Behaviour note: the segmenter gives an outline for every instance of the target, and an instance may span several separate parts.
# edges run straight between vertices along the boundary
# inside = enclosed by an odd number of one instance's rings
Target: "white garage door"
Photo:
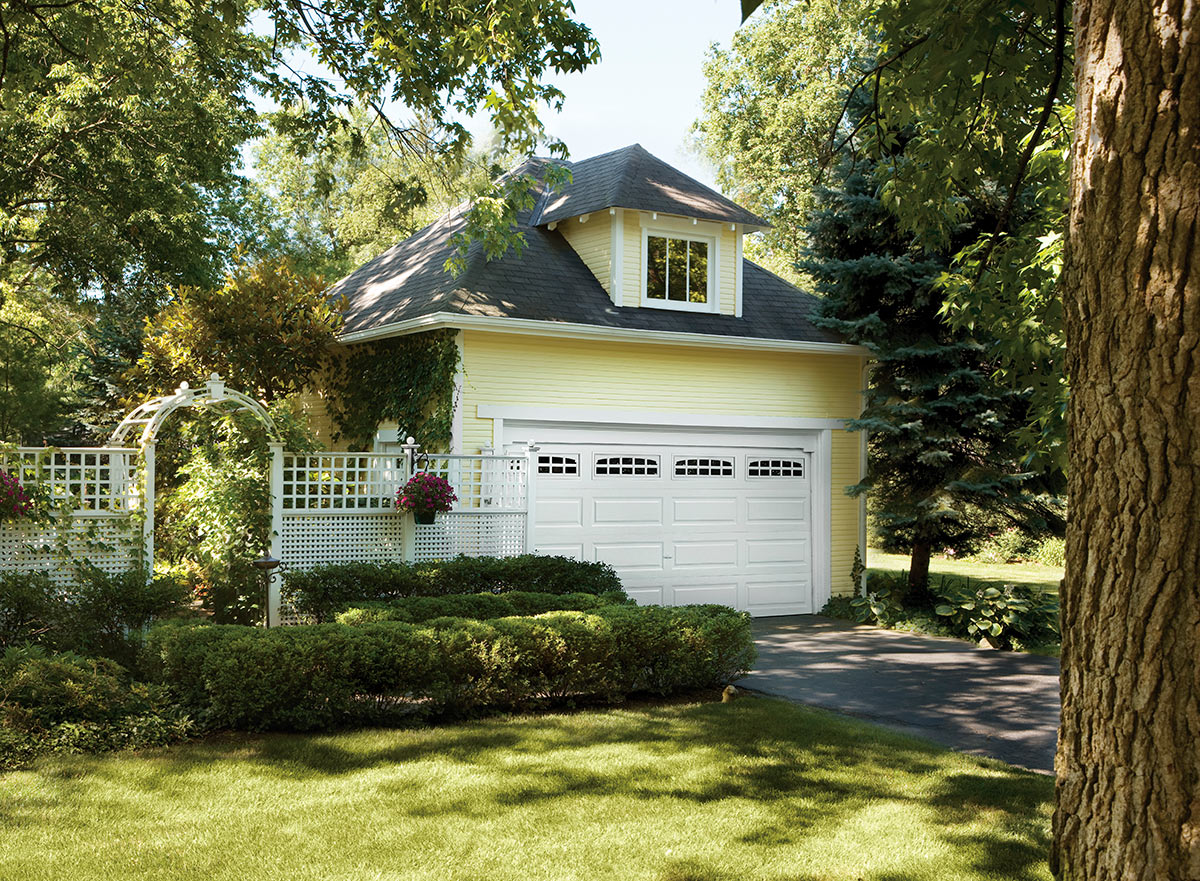
[[[721,603],[759,615],[813,613],[812,453],[784,446],[747,447],[698,443],[638,443],[630,436],[617,443],[539,442],[532,542],[536,552],[609,562],[617,570],[628,593],[639,602],[664,604]]]

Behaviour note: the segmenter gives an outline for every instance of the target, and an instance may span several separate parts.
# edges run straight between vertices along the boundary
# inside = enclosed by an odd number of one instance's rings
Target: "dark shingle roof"
[[[673,214],[693,218],[768,227],[768,222],[654,156],[637,143],[599,156],[568,164],[572,174],[572,181],[556,192],[550,194],[535,224],[540,225],[614,207]]]
[[[511,251],[500,260],[488,261],[478,241],[468,248],[465,272],[455,279],[443,267],[452,250],[451,237],[464,228],[466,206],[461,206],[339,281],[332,292],[347,297],[343,334],[354,334],[440,313],[570,323],[634,330],[647,330],[764,339],[832,343],[843,342],[836,333],[814,326],[809,319],[818,300],[748,260],[743,263],[743,318],[717,314],[615,306],[599,282],[560,233],[531,224],[531,211],[517,219],[527,244],[520,257]],[[516,171],[535,174],[543,160],[531,160]]]

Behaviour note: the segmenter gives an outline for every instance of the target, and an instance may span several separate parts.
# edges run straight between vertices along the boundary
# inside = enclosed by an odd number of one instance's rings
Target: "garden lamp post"
[[[275,571],[281,564],[280,560],[271,556],[268,552],[264,552],[263,556],[251,562],[254,567],[263,573],[264,605],[264,626],[270,627],[269,613],[270,593],[270,586],[276,575]]]

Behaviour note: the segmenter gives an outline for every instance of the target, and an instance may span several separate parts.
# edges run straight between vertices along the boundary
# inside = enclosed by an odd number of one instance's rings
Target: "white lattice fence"
[[[16,476],[27,489],[47,497],[56,512],[51,523],[25,522],[0,524],[0,570],[19,572],[46,571],[58,586],[71,586],[76,575],[71,561],[86,561],[111,574],[128,570],[142,561],[143,539],[140,523],[135,518],[138,502],[137,450],[130,448],[110,447],[102,448],[19,448],[0,451],[0,468]]]
[[[452,512],[438,515],[434,524],[415,525],[414,559],[420,561],[446,559],[456,556],[510,556],[524,553],[526,548],[527,504],[527,459],[522,456],[447,455],[419,457],[417,468],[444,477],[455,489],[458,499]]]
[[[447,478],[459,498],[452,513],[440,514],[433,525],[417,525],[391,507],[396,491],[409,477],[405,456],[358,453],[283,454],[282,467],[280,558],[286,567],[299,570],[336,562],[445,559],[462,554],[473,556],[506,556],[525,552],[526,514],[526,458],[513,456],[455,456],[421,457],[416,468]],[[411,547],[406,546],[407,530],[414,530]]]

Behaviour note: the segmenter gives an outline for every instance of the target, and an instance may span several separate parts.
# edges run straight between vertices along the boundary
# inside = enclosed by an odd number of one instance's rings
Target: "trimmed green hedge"
[[[366,563],[331,564],[304,571],[284,573],[283,597],[302,614],[310,616],[319,622],[329,621],[350,606],[372,601],[386,601],[409,597],[432,597],[464,594],[526,592],[549,594],[568,594],[583,593],[597,595],[622,591],[621,583],[612,567],[603,562],[585,562],[565,557],[524,555],[506,558],[461,556],[442,562],[370,564]]]
[[[151,631],[147,642],[150,671],[166,685],[178,702],[210,726],[254,730],[320,730],[349,725],[408,721],[434,716],[464,716],[499,710],[526,709],[568,699],[618,700],[639,690],[663,694],[689,688],[724,685],[747,672],[755,656],[749,616],[721,606],[653,607],[610,605],[587,612],[565,612],[481,621],[439,617],[420,625],[390,620],[358,625],[326,624],[271,629],[231,626],[161,626]]]
[[[519,616],[533,616],[555,611],[587,611],[606,606],[632,603],[623,592],[612,592],[600,595],[581,593],[557,594],[514,591],[504,594],[483,593],[454,595],[441,597],[407,597],[393,600],[359,603],[336,615],[336,621],[343,624],[358,625],[383,621],[400,621],[410,623],[419,623],[443,617],[483,620]]]
[[[113,749],[162,745],[187,738],[193,727],[191,720],[165,700],[162,690],[131,681],[123,667],[108,659],[86,658],[70,652],[52,653],[38,646],[11,647],[0,654],[0,770],[15,768],[41,754],[52,752],[96,752]]]

